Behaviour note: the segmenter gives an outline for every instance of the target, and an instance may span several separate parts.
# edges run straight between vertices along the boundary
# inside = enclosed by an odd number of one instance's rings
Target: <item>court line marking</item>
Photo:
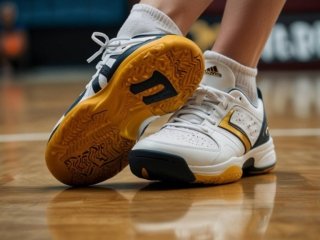
[[[38,133],[31,133],[9,134],[0,134],[0,143],[13,142],[20,142],[41,141],[47,141],[50,135],[50,133],[46,132],[42,132]],[[320,128],[297,128],[295,129],[271,129],[270,132],[272,137],[303,137],[320,136]]]
[[[44,141],[48,140],[50,133],[42,132],[44,133],[30,133],[12,134],[0,134],[0,143],[11,142],[17,142],[36,141]]]
[[[298,128],[294,129],[271,129],[270,132],[272,137],[296,137],[303,136],[307,137],[312,136],[320,136],[320,128]]]

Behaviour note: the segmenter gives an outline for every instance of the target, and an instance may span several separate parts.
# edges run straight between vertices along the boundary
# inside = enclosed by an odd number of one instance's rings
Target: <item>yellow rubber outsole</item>
[[[214,184],[222,184],[227,183],[234,182],[240,179],[241,178],[243,173],[242,168],[241,168],[237,166],[232,166],[228,168],[220,174],[216,175],[210,175],[194,174],[196,181],[195,179],[195,183]]]
[[[241,167],[237,166],[230,166],[225,170],[221,173],[216,175],[214,175],[194,174],[195,179],[195,183],[210,184],[214,184],[216,185],[229,183],[237,181],[241,179],[243,175],[243,170]],[[263,170],[255,174],[262,174],[267,173],[273,170],[274,166],[271,167]],[[254,173],[250,173],[250,175],[255,175]]]
[[[133,146],[137,137],[137,131],[141,123],[147,118],[154,115],[163,115],[174,111],[183,105],[192,94],[201,80],[204,68],[201,50],[191,41],[179,36],[169,35],[143,45],[128,56],[118,67],[106,87],[93,96],[79,103],[68,113],[54,133],[48,143],[45,156],[47,165],[52,174],[63,183],[74,186],[96,184],[113,176],[123,169],[128,163],[127,155]],[[177,92],[176,96],[150,104],[143,103],[143,97],[155,94],[161,90],[164,86],[158,85],[134,95],[130,90],[130,86],[144,81],[150,78],[156,70],[166,77]]]

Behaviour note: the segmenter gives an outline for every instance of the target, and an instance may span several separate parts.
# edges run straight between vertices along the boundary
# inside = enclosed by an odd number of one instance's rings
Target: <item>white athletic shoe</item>
[[[100,50],[89,59],[90,61],[102,54],[101,60],[97,65],[97,70],[83,92],[60,119],[54,128],[47,145],[46,154],[46,163],[52,174],[60,181],[69,185],[80,186],[95,184],[112,177],[124,168],[128,162],[127,155],[134,144],[138,135],[138,129],[145,120],[155,116],[169,113],[177,110],[186,102],[198,86],[203,74],[204,63],[201,50],[191,41],[181,36],[160,34],[137,36],[131,39],[124,39],[116,38],[110,40],[104,33],[93,33],[93,40],[101,46]]]
[[[259,98],[257,107],[253,106],[245,95],[238,89],[234,87],[227,92],[218,90],[209,86],[201,85],[184,107],[175,113],[160,131],[143,139],[136,144],[129,155],[129,162],[131,170],[137,177],[153,180],[176,181],[221,184],[235,181],[241,178],[243,174],[257,174],[270,171],[275,166],[276,156],[272,139],[269,133],[261,93],[258,89]]]

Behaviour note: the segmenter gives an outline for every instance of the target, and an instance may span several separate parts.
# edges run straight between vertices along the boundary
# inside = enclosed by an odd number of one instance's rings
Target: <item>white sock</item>
[[[149,5],[145,4],[137,4],[133,6],[133,7],[127,19],[122,26],[119,31],[117,37],[131,38],[138,35],[145,34],[157,34],[161,33],[170,34],[183,35],[178,27],[173,21],[173,20],[164,13],[157,9]]]
[[[221,54],[213,51],[207,51],[204,53],[205,61],[205,66],[206,68],[203,80],[204,84],[223,90],[235,87],[241,90],[249,99],[253,105],[257,106],[258,101],[256,81],[257,69],[248,67],[241,64],[236,61]]]

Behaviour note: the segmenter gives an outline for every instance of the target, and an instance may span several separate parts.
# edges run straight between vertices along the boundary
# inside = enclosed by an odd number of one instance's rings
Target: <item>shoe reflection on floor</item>
[[[276,189],[276,176],[272,174],[250,178],[246,178],[241,181],[231,184],[207,188],[205,187],[187,190],[181,188],[181,195],[178,189],[173,189],[162,183],[154,183],[139,191],[133,199],[130,207],[130,211],[134,228],[138,238],[148,239],[148,237],[156,236],[160,239],[251,239],[258,239],[262,237],[267,230],[269,221],[272,214]]]
[[[110,239],[260,239],[266,232],[273,209],[276,190],[276,176],[271,174],[245,178],[235,183],[218,186],[192,186],[174,185],[167,183],[154,183],[121,187],[117,189],[117,185],[107,185],[107,187],[71,188],[61,192],[51,200],[47,208],[47,223],[53,239],[87,239],[100,237]]]

